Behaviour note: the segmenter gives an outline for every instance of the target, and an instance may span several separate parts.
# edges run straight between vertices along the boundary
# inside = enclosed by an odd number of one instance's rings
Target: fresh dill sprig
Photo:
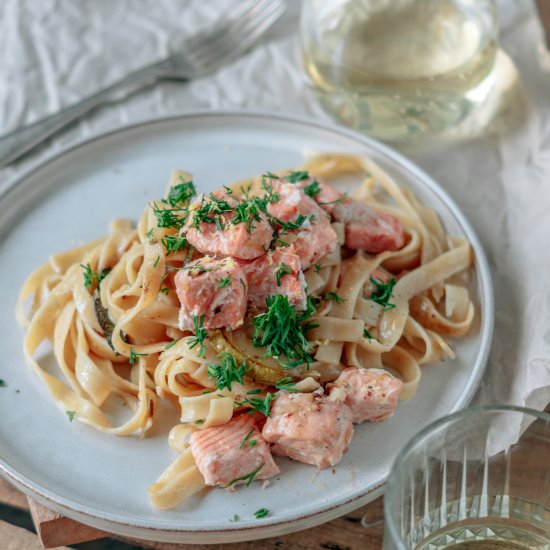
[[[79,264],[84,270],[83,276],[84,278],[84,284],[87,290],[92,292],[99,288],[101,282],[108,274],[111,270],[107,268],[98,272],[98,271],[93,271],[89,262],[85,265]]]
[[[308,308],[304,311],[297,311],[291,307],[287,296],[278,295],[266,297],[266,311],[253,318],[252,323],[255,329],[252,339],[253,345],[257,347],[267,347],[264,356],[273,356],[286,368],[292,368],[305,363],[309,366],[313,360],[309,352],[312,348],[306,337],[307,331],[316,326],[309,319],[315,310],[313,303],[308,299]]]
[[[265,508],[262,508],[254,512],[254,517],[255,515],[256,519],[260,519],[267,516],[269,514],[269,510]]]
[[[157,219],[157,224],[159,228],[175,228],[179,229],[185,225],[187,218],[187,208],[175,209],[165,209],[161,208],[156,204],[152,202],[151,207]],[[184,212],[183,216],[178,216],[178,212]]]
[[[245,436],[239,447],[239,449],[242,449],[245,444],[248,440],[254,431],[254,428],[252,428]]]
[[[271,413],[271,404],[274,397],[274,393],[267,393],[265,398],[247,398],[242,401],[236,402],[235,401],[236,405],[250,405],[251,409],[248,413],[249,415],[255,413],[253,412],[258,412],[262,414],[267,417],[269,417]]]
[[[315,263],[313,266],[314,270],[316,274],[319,274],[321,269],[321,265],[319,263]]]
[[[312,183],[304,187],[304,193],[309,196],[312,197],[320,193],[321,191],[318,181],[315,178]]]
[[[245,481],[247,487],[250,486],[261,469],[262,469],[264,465],[263,463],[254,470],[248,474],[234,479],[224,486],[224,488],[227,488],[232,486],[236,483],[240,481]]]
[[[342,202],[348,198],[348,197],[347,193],[345,193],[340,197],[338,198],[333,201],[322,202],[318,202],[319,205],[326,205],[337,204]]]
[[[335,292],[333,291],[328,291],[323,294],[325,300],[332,301],[339,305],[341,303],[346,300],[343,298]]]
[[[198,353],[199,357],[204,357],[206,353],[206,347],[204,341],[208,336],[207,330],[203,328],[204,316],[193,316],[193,320],[195,329],[195,336],[189,337],[189,348],[192,349],[198,345],[199,347],[199,351]]]
[[[286,177],[287,180],[291,183],[296,183],[300,181],[302,181],[309,178],[309,173],[306,171],[294,171],[289,173]]]
[[[369,339],[370,340],[374,339],[374,338],[370,332],[365,328],[363,332],[363,337],[365,337]]]
[[[277,284],[277,286],[281,287],[281,280],[282,276],[288,274],[292,274],[292,269],[286,263],[282,262],[283,263],[278,264],[275,269]]]
[[[181,235],[168,235],[164,237],[161,241],[169,255],[172,252],[176,252],[185,249],[189,249],[189,244],[185,234]]]
[[[209,378],[214,378],[217,389],[220,390],[227,389],[231,391],[233,382],[243,384],[243,378],[247,370],[246,361],[239,365],[234,357],[230,352],[226,352],[218,355],[219,363],[217,364],[208,364],[208,368],[207,370]]]
[[[217,286],[217,289],[221,289],[225,287],[230,285],[232,281],[232,277],[231,274],[220,280]]]
[[[395,278],[392,278],[385,282],[381,279],[375,279],[371,274],[370,281],[376,288],[368,299],[382,306],[386,310],[394,309],[396,305],[388,301],[391,299],[393,288],[397,282]]]
[[[300,391],[296,388],[294,379],[291,377],[286,377],[276,381],[275,386],[277,389],[282,390],[293,393],[293,392],[297,392]]]
[[[177,206],[183,206],[187,204],[190,199],[196,196],[196,190],[194,185],[192,181],[184,181],[182,177],[179,175],[180,183],[170,188],[167,199],[163,199],[162,202],[167,203],[174,207]]]
[[[71,423],[74,419],[76,415],[76,411],[68,410],[66,410],[66,413]]]
[[[130,348],[130,352],[129,363],[132,365],[137,362],[139,357],[144,357],[149,355],[146,353],[139,353],[135,352],[133,348]]]

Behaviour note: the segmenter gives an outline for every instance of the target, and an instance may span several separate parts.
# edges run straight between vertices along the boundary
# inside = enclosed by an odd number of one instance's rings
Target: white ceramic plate
[[[70,517],[110,532],[153,540],[206,543],[240,541],[283,534],[322,523],[362,505],[380,495],[393,458],[410,436],[433,420],[466,406],[478,385],[487,357],[492,331],[493,305],[489,270],[477,237],[452,200],[425,174],[394,151],[357,133],[312,122],[258,113],[215,113],[209,112],[158,120],[125,128],[78,145],[43,164],[12,185],[0,199],[0,349],[2,353],[0,376],[8,385],[0,390],[0,472],[38,501]],[[155,511],[148,503],[147,488],[176,456],[167,445],[167,429],[178,420],[173,413],[146,438],[114,438],[67,419],[48,396],[38,379],[26,368],[22,355],[22,333],[13,316],[18,290],[26,276],[52,253],[104,234],[112,217],[138,218],[149,199],[163,195],[171,168],[178,167],[193,173],[199,190],[209,190],[242,177],[301,164],[305,150],[363,153],[371,157],[424,202],[438,210],[450,235],[466,235],[475,250],[477,275],[474,283],[479,316],[470,337],[456,343],[457,360],[423,368],[423,377],[416,397],[401,404],[389,422],[358,425],[348,453],[336,469],[321,470],[280,458],[281,475],[264,490],[259,483],[231,494],[215,489],[168,511]],[[262,520],[255,519],[253,513],[264,506],[271,514]],[[235,524],[228,521],[235,513],[242,519]]]

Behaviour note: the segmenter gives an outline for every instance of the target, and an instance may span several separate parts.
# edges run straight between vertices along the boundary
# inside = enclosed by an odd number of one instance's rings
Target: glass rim
[[[394,459],[391,466],[384,491],[384,509],[385,529],[392,538],[392,543],[396,544],[399,550],[408,550],[402,539],[392,518],[388,496],[388,489],[391,489],[397,468],[419,440],[424,438],[436,429],[461,417],[466,417],[476,413],[499,412],[512,412],[526,414],[550,423],[550,414],[543,411],[539,411],[534,409],[512,405],[501,404],[499,405],[483,405],[465,408],[440,418],[427,425],[411,437],[398,453]]]

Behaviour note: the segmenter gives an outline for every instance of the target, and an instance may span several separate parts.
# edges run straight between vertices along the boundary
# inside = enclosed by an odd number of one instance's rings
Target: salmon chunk
[[[206,485],[212,486],[233,487],[238,484],[245,483],[255,479],[263,480],[281,473],[272,456],[267,444],[252,418],[246,415],[240,415],[226,424],[218,426],[206,428],[193,433],[190,440],[190,446],[195,462],[205,481]]]
[[[293,459],[322,468],[333,466],[339,463],[343,454],[347,449],[353,433],[352,418],[351,410],[346,404],[328,399],[328,397],[311,393],[291,393],[283,392],[274,400],[271,410],[271,416],[267,419],[262,432],[266,441],[273,444],[272,451],[275,455],[287,456]]]
[[[344,370],[334,382],[326,385],[331,397],[339,389],[344,389],[346,393],[344,403],[350,407],[353,414],[353,422],[358,423],[365,421],[380,421],[391,417],[397,406],[399,394],[403,386],[402,381],[396,378],[386,371],[381,369],[362,369],[351,367]]]
[[[250,260],[265,254],[271,243],[273,235],[273,230],[265,214],[260,211],[256,213],[256,217],[249,215],[246,221],[235,223],[236,213],[234,208],[240,203],[233,197],[218,193],[210,196],[201,195],[191,204],[189,220],[186,226],[186,234],[188,242],[198,250],[205,254],[220,256],[228,256],[246,260]],[[216,221],[202,221],[196,225],[194,221],[198,211],[206,211],[210,204],[214,212],[207,213],[206,217]],[[215,205],[219,204],[224,205],[216,210]],[[219,209],[223,213],[217,213]]]
[[[235,329],[241,325],[245,316],[247,301],[247,294],[246,275],[235,260],[228,258],[217,260],[206,256],[189,264],[183,269],[179,270],[174,279],[177,294],[181,304],[179,316],[179,326],[181,330],[195,330],[195,318],[203,318],[202,327],[209,329],[225,327]]]
[[[321,258],[335,249],[337,242],[337,236],[331,225],[329,217],[316,203],[313,199],[306,195],[301,187],[294,184],[283,182],[275,182],[274,189],[280,199],[267,205],[267,209],[270,215],[283,222],[296,223],[300,216],[305,217],[298,229],[282,229],[279,234],[282,241],[293,242],[296,253],[299,257],[301,269],[305,270]]]
[[[289,247],[277,248],[266,255],[246,264],[241,264],[247,278],[248,288],[248,299],[251,306],[257,309],[265,308],[267,297],[271,295],[280,295],[287,296],[291,306],[301,310],[306,308],[307,298],[305,289],[306,285],[303,273],[300,269],[300,259],[295,251],[294,244]]]
[[[389,214],[376,211],[363,202],[350,198],[328,185],[316,179],[318,192],[312,196],[319,206],[336,221],[345,224],[346,247],[355,250],[364,250],[372,254],[376,254],[385,251],[392,251],[397,250],[403,246],[405,241],[405,234],[400,221],[395,217]],[[300,182],[302,187],[307,186],[308,181]]]

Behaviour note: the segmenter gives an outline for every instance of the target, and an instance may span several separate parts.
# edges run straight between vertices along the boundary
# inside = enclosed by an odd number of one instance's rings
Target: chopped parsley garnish
[[[162,209],[156,204],[152,202],[151,207],[157,219],[157,224],[159,228],[175,228],[179,229],[185,225],[187,217],[187,209]],[[185,212],[183,217],[178,216],[178,212]]]
[[[244,476],[236,478],[229,482],[224,488],[230,487],[234,485],[236,483],[240,481],[245,481],[247,488],[253,482],[255,478],[259,471],[263,468],[264,464],[262,464],[259,466],[254,470],[248,474]]]
[[[228,275],[228,276],[220,280],[220,281],[217,286],[217,289],[221,289],[225,287],[230,285],[232,281],[232,279],[231,275]]]
[[[133,350],[133,348],[130,348],[130,352],[129,363],[132,365],[137,362],[139,357],[144,357],[149,355],[146,353],[138,353]]]
[[[239,365],[233,355],[228,352],[218,355],[219,364],[208,364],[208,372],[209,378],[215,378],[215,383],[218,390],[222,390],[226,388],[230,391],[232,388],[232,383],[235,382],[243,384],[243,378],[247,370],[246,361]]]
[[[265,398],[247,398],[242,401],[236,402],[235,401],[236,405],[243,405],[245,404],[250,405],[251,409],[248,413],[249,415],[255,413],[253,412],[258,412],[262,414],[267,417],[269,417],[271,413],[271,404],[274,397],[274,393],[267,393]]]
[[[66,413],[71,423],[73,421],[76,415],[76,411],[67,410]]]
[[[185,249],[189,249],[189,245],[187,240],[186,235],[168,235],[162,239],[162,243],[166,249],[167,253],[176,252]]]
[[[254,429],[251,429],[245,436],[239,447],[239,449],[242,449],[245,444],[250,437],[254,431]]]
[[[204,341],[208,336],[207,330],[203,328],[204,316],[193,316],[193,320],[195,328],[195,336],[189,338],[189,346],[191,350],[198,345],[199,347],[199,351],[198,353],[199,357],[204,357],[206,352],[206,347]]]
[[[182,177],[179,175],[180,183],[170,188],[168,196],[166,200],[163,200],[164,203],[169,203],[172,207],[178,206],[182,206],[188,203],[189,199],[190,199],[196,196],[196,190],[194,185],[192,181],[184,181]]]
[[[293,378],[291,377],[286,377],[276,381],[275,387],[280,390],[284,390],[291,393],[300,391],[295,387],[295,383]]]
[[[309,173],[306,171],[292,171],[294,172],[290,172],[286,178],[290,183],[296,183],[300,181],[302,181],[309,178]]]
[[[369,339],[370,340],[374,339],[374,338],[366,328],[365,328],[363,332],[363,336]]]
[[[275,269],[277,284],[277,286],[281,286],[281,280],[282,276],[288,274],[292,274],[292,270],[285,262],[278,264]]]
[[[260,519],[265,517],[269,514],[269,510],[265,508],[262,508],[254,512],[254,517],[255,515],[256,519]]]
[[[230,517],[229,520],[231,522],[236,522],[240,521],[240,519],[239,515],[235,514],[234,515],[231,519]]]
[[[339,304],[345,301],[342,297],[335,292],[333,291],[328,291],[324,293],[324,298],[329,301],[333,301],[337,304]]]
[[[318,263],[314,264],[313,266],[315,273],[319,274],[321,269],[321,265]]]
[[[79,264],[84,270],[83,276],[84,278],[84,284],[87,290],[92,292],[99,288],[101,282],[108,274],[112,270],[108,269],[105,269],[98,272],[91,269],[90,263],[85,265]]]
[[[312,183],[303,188],[306,195],[312,197],[320,193],[321,191],[318,181],[315,178]]]
[[[391,298],[393,288],[397,282],[395,278],[392,278],[385,282],[381,279],[375,279],[371,274],[370,281],[376,288],[368,299],[382,306],[383,306],[384,310],[389,310],[394,308],[397,306],[395,304],[388,302]]]
[[[286,368],[293,368],[305,363],[309,366],[313,360],[309,352],[312,348],[306,337],[307,331],[316,326],[309,319],[315,310],[312,302],[308,300],[308,308],[304,311],[296,311],[290,304],[286,295],[267,296],[266,301],[267,310],[253,318],[252,323],[255,329],[252,341],[254,346],[267,348],[264,356],[273,356]]]
[[[2,379],[0,379],[0,387],[5,387],[7,386],[6,382]]]

